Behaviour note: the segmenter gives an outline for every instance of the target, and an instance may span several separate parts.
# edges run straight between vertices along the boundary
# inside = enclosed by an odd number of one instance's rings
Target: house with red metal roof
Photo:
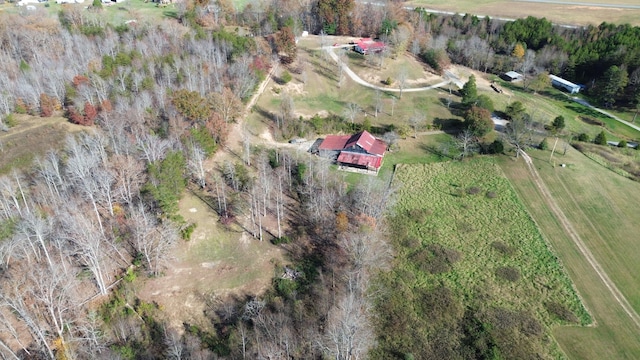
[[[326,137],[318,147],[319,155],[325,157],[335,160],[340,166],[377,172],[380,168],[382,164],[387,145],[384,141],[377,139],[367,131],[363,131],[354,135],[330,135]]]
[[[362,38],[355,44],[354,50],[359,53],[365,55],[372,53],[380,52],[385,49],[385,44],[382,42],[374,40],[370,38]]]

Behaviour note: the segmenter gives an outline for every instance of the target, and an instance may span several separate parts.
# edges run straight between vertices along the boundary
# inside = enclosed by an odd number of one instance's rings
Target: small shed
[[[572,94],[578,93],[580,90],[581,86],[573,83],[569,81],[554,75],[549,75],[552,85],[553,86],[557,88],[566,90],[567,91]]]
[[[524,79],[524,75],[519,73],[515,71],[510,71],[505,73],[500,77],[503,79],[503,80],[511,82],[516,82],[521,81]]]

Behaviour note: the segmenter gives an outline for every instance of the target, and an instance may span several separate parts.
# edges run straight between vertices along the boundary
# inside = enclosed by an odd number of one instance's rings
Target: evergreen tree
[[[595,143],[601,145],[605,145],[607,144],[607,140],[606,135],[603,130],[595,137],[594,142]]]
[[[147,191],[151,194],[165,213],[170,216],[177,213],[178,209],[177,203],[183,190],[186,188],[186,182],[184,172],[186,165],[185,159],[182,153],[178,151],[173,151],[168,154],[165,159],[157,163],[150,164],[148,169],[150,180],[147,187]]]
[[[620,91],[624,89],[628,82],[628,74],[625,68],[621,68],[615,65],[607,69],[601,79],[597,92],[597,96],[602,103],[607,107],[613,106]]]
[[[478,98],[476,82],[476,79],[474,75],[471,75],[468,80],[460,91],[462,95],[462,104],[469,106],[475,103]]]

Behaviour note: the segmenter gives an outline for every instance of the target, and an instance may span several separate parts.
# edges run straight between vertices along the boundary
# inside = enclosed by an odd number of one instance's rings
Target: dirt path
[[[446,80],[436,84],[430,86],[417,88],[403,88],[405,89],[391,88],[383,87],[372,84],[362,79],[349,68],[348,65],[343,62],[342,63],[333,49],[341,46],[325,46],[323,49],[327,51],[332,59],[337,63],[341,64],[345,72],[352,80],[361,85],[367,87],[383,91],[392,92],[417,92],[429,90],[445,86],[452,82],[452,80]]]
[[[531,158],[522,150],[521,154],[531,174],[533,180],[549,208],[558,220],[566,233],[578,248],[584,257],[600,278],[621,307],[633,322],[640,328],[640,317],[631,305],[595,258],[589,249],[580,237],[567,217],[557,204],[543,181],[540,177],[535,167]]]

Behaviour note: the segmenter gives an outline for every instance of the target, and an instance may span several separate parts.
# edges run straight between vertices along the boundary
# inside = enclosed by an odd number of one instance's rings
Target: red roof
[[[363,131],[352,136],[346,135],[329,135],[324,139],[318,148],[320,150],[326,150],[335,151],[348,150],[355,145],[359,146],[369,154],[380,156],[384,156],[386,149],[386,143],[376,138],[367,131]]]
[[[386,150],[386,144],[382,141],[375,138],[368,131],[363,131],[359,133],[352,136],[347,142],[343,148],[346,149],[351,147],[357,145],[363,148],[367,153],[376,155],[383,156]]]
[[[347,142],[353,136],[347,135],[328,135],[321,143],[318,148],[320,150],[331,150],[336,151],[344,149]]]
[[[337,162],[344,163],[361,166],[365,166],[368,168],[372,168],[379,169],[382,163],[382,157],[380,156],[361,154],[342,151],[338,157]]]
[[[379,50],[384,48],[385,44],[382,42],[376,41],[370,38],[362,38],[357,42],[357,46],[358,46],[365,51],[372,49],[373,50]]]

